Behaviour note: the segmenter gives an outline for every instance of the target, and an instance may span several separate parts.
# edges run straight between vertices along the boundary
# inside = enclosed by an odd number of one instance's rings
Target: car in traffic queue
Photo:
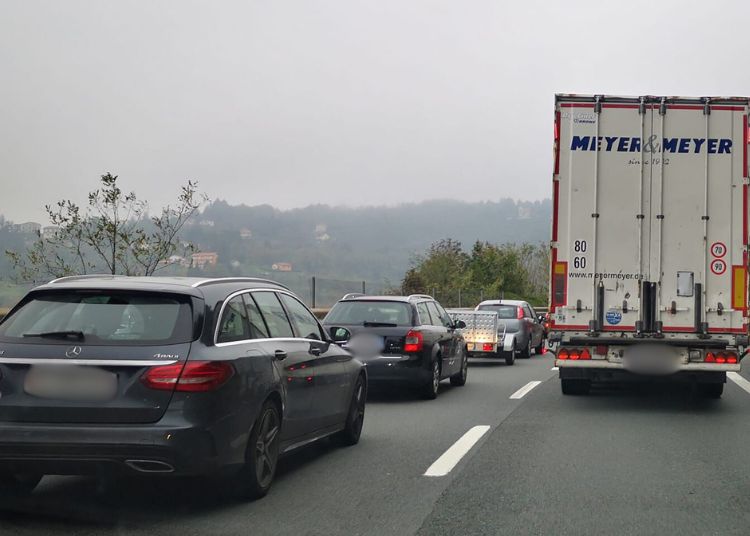
[[[530,358],[533,351],[541,355],[544,350],[544,328],[540,319],[528,302],[517,300],[485,300],[476,307],[475,311],[493,311],[497,313],[498,319],[498,353],[505,355],[506,363],[512,364],[517,357],[524,358]]]
[[[440,380],[448,378],[453,386],[462,386],[467,382],[468,360],[463,337],[460,331],[466,325],[462,322],[454,322],[442,306],[431,296],[419,294],[407,296],[369,296],[361,294],[348,294],[335,304],[323,321],[323,325],[334,340],[343,341],[367,367],[369,383],[374,384],[398,384],[417,389],[425,399],[437,398]]]
[[[266,495],[273,481],[279,456],[323,437],[332,436],[345,445],[358,443],[364,420],[367,380],[365,367],[331,339],[308,308],[287,288],[273,281],[251,278],[206,279],[173,277],[75,276],[58,279],[30,291],[0,324],[0,492],[30,493],[44,475],[91,474],[214,475],[224,488],[241,497],[254,498]]]

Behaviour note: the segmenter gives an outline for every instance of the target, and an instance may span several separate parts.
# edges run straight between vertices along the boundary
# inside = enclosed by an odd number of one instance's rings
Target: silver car
[[[544,338],[544,326],[528,302],[516,300],[487,300],[480,303],[474,310],[481,311],[493,311],[498,313],[498,351],[506,353],[506,361],[512,363],[517,356],[523,358],[530,358],[533,350],[539,355],[543,354]]]

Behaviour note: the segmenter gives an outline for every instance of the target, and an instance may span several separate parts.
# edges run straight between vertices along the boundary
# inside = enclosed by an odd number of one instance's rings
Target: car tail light
[[[591,354],[589,350],[585,348],[581,351],[580,355],[580,359],[583,360],[590,360],[591,358]]]
[[[566,349],[562,349],[558,352],[557,357],[557,359],[564,360],[570,359],[569,358],[569,351]]]
[[[524,317],[524,313],[521,307],[517,307],[517,319],[523,319]]]
[[[486,352],[492,352],[494,348],[493,349],[493,344],[489,343],[484,343],[483,346],[483,351]]]
[[[410,330],[407,334],[405,339],[404,348],[404,352],[409,353],[418,352],[423,350],[423,334],[419,331],[414,330]]]
[[[163,365],[150,368],[141,378],[142,383],[152,389],[185,392],[206,392],[217,388],[226,382],[234,373],[234,368],[228,362],[190,361],[184,364]]]

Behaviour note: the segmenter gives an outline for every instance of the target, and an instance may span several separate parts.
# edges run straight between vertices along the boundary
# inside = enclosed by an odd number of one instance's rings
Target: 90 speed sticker
[[[713,259],[710,264],[710,268],[712,273],[716,275],[721,275],[725,273],[727,268],[726,264],[723,260],[719,259]]]

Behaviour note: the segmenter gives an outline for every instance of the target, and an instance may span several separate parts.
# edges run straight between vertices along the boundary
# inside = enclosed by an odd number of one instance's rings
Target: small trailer
[[[492,311],[480,311],[457,309],[450,309],[446,312],[456,321],[463,321],[467,327],[461,330],[466,342],[467,350],[468,355],[472,357],[496,357],[498,353],[498,316],[496,312]]]

